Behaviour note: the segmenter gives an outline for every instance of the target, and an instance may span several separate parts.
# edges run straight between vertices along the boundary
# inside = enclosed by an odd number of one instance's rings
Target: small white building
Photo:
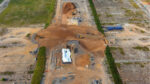
[[[62,51],[62,62],[65,63],[71,63],[72,62],[71,57],[71,53],[70,49],[67,49],[63,48]]]

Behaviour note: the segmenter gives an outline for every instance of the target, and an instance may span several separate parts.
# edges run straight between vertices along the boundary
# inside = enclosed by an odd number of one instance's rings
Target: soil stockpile
[[[37,39],[41,47],[42,46],[46,46],[46,47],[51,49],[52,48],[57,46],[58,45],[65,43],[70,40],[77,40],[81,43],[79,44],[88,51],[95,52],[100,51],[104,51],[105,49],[105,47],[104,36],[99,32],[95,29],[88,27],[78,26],[74,26],[60,25],[54,26],[56,25],[53,25],[49,27],[48,28],[41,31],[37,34]]]
[[[68,3],[64,3],[63,10],[63,14],[66,14],[71,11],[75,9],[76,8],[74,4],[69,2]]]

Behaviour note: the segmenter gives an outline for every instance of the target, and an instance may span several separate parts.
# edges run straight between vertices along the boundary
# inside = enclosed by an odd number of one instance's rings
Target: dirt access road
[[[90,11],[89,4],[87,0],[58,0],[57,3],[56,15],[55,16],[52,24],[48,28],[41,31],[37,34],[37,39],[40,45],[40,46],[44,46],[48,49],[47,56],[47,61],[46,65],[45,76],[43,79],[43,84],[92,84],[96,82],[98,82],[101,84],[111,84],[111,83],[104,69],[103,63],[104,57],[104,52],[106,45],[104,36],[97,29],[92,18],[93,18],[90,13]],[[62,61],[62,51],[61,53],[62,48],[69,48],[71,51],[71,56],[72,62],[68,64],[64,64]]]
[[[56,14],[54,19],[54,23],[65,24],[67,23],[63,22],[67,19],[63,17],[67,17],[65,16],[69,17],[71,15],[69,13],[65,14],[63,14],[63,7],[64,3],[69,2],[74,3],[76,11],[78,12],[77,16],[82,17],[82,25],[95,26],[95,24],[92,16],[91,15],[91,11],[89,7],[89,4],[87,0],[57,0]]]

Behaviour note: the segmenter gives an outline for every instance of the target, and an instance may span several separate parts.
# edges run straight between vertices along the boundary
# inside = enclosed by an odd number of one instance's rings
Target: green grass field
[[[54,8],[54,7],[51,6],[53,6],[55,5],[53,5],[55,0],[11,0],[8,6],[0,15],[0,26],[3,27],[9,27],[13,26],[14,27],[19,26],[23,26],[33,24],[45,24],[47,21],[48,20],[51,9],[50,9],[51,7]]]

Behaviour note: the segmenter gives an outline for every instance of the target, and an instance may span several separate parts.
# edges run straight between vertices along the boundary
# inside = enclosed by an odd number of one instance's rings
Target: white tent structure
[[[72,62],[71,58],[71,54],[70,49],[67,49],[63,48],[62,51],[62,62],[65,63],[71,63]]]

